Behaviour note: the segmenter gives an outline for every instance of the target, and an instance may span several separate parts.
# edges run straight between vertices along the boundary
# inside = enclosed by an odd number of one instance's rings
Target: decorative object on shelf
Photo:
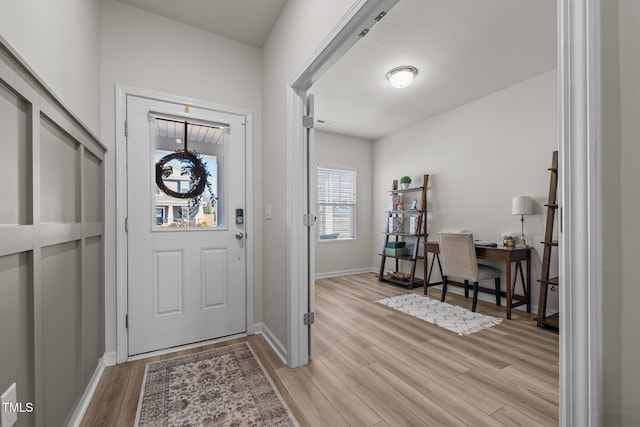
[[[390,256],[404,256],[409,255],[409,249],[406,245],[406,242],[402,241],[398,241],[396,242],[388,242],[384,250],[384,254]]]
[[[381,262],[378,278],[382,281],[403,285],[411,289],[415,286],[422,286],[423,280],[415,277],[416,262],[424,257],[418,254],[421,240],[427,237],[426,227],[427,213],[427,193],[428,175],[423,175],[423,186],[405,189],[398,189],[398,180],[394,180],[389,200],[389,209],[387,213],[387,223],[385,227],[385,237],[380,254]],[[401,271],[400,261],[409,262],[410,273],[402,273],[408,277],[400,279],[391,273]],[[405,205],[403,195],[413,192],[421,192],[420,204],[414,199],[411,203],[408,199]],[[395,270],[385,270],[386,259],[391,257],[395,264]],[[410,229],[408,233],[404,228],[404,216],[410,216],[407,220]],[[402,177],[400,182],[410,183],[410,176]],[[411,210],[404,210],[402,206],[411,206]]]
[[[417,209],[417,199],[413,199],[410,206],[410,210],[414,210]]]
[[[390,276],[391,277],[397,280],[407,281],[410,277],[411,276],[407,273],[405,273],[394,271],[389,274]]]
[[[408,189],[410,184],[412,181],[410,177],[408,176],[404,176],[400,178],[400,182],[402,189]]]
[[[388,241],[386,245],[387,248],[405,248],[406,246],[406,242],[402,241],[398,241],[392,242],[394,241]]]
[[[408,256],[409,254],[409,249],[405,247],[399,248],[392,248],[386,247],[383,253],[387,256],[392,256],[396,257],[403,256]]]
[[[389,218],[389,233],[403,233],[404,231],[404,226],[402,218],[398,217],[393,217]]]
[[[402,88],[406,87],[411,84],[418,71],[415,67],[411,66],[402,66],[391,69],[386,76],[392,87],[397,88]]]
[[[521,215],[521,240],[523,245],[527,244],[526,243],[524,233],[524,215],[532,215],[532,200],[530,196],[517,196],[512,198],[512,215]]]
[[[396,211],[401,210],[400,208],[402,205],[402,196],[398,194],[393,194],[389,196],[389,211]]]
[[[417,215],[412,215],[409,219],[409,234],[422,234],[424,230],[424,223],[422,223],[422,230],[419,229],[420,225],[420,217]]]
[[[511,233],[504,233],[502,234],[503,242],[503,246],[508,247],[506,248],[511,248],[515,247],[515,242],[514,238],[515,236]]]

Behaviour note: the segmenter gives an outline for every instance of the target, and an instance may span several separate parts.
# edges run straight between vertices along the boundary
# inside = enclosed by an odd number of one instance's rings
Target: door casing
[[[246,327],[248,335],[255,333],[256,329],[254,322],[254,229],[253,176],[253,142],[252,133],[253,123],[251,111],[245,109],[212,103],[200,100],[121,85],[115,86],[116,113],[116,269],[116,363],[122,363],[128,360],[128,346],[126,320],[128,303],[127,280],[127,235],[125,231],[125,221],[127,213],[127,186],[126,173],[127,155],[125,130],[126,112],[126,97],[129,95],[169,102],[182,103],[187,105],[215,110],[231,114],[246,116],[245,162],[246,166],[246,205],[245,209],[246,253]]]

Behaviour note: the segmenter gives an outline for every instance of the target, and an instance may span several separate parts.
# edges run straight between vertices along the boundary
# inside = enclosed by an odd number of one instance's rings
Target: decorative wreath
[[[208,179],[209,174],[198,153],[190,152],[185,150],[172,153],[165,156],[156,163],[156,183],[160,190],[172,197],[183,199],[198,199],[209,186]],[[189,191],[185,193],[181,193],[170,189],[165,185],[164,178],[168,178],[173,172],[173,167],[165,164],[173,160],[179,160],[188,164],[181,166],[181,175],[190,174],[190,181],[191,183]]]

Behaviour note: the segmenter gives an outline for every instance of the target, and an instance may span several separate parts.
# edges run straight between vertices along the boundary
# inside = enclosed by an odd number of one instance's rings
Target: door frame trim
[[[356,0],[346,13],[288,83],[286,88],[287,94],[286,153],[287,182],[307,183],[308,169],[305,144],[305,129],[302,122],[308,90],[326,70],[330,67],[360,39],[359,34],[362,28],[370,28],[376,23],[375,19],[381,10],[388,10],[400,0]],[[306,214],[308,191],[303,185],[287,185],[287,214],[286,218],[287,242],[287,356],[289,367],[303,366],[308,363],[309,335],[309,326],[305,326],[303,318],[308,309],[309,297],[309,287],[313,288],[313,278],[309,273],[314,269],[309,267],[309,233],[303,222],[303,215]]]
[[[560,175],[560,205],[562,209],[559,259],[559,271],[564,284],[560,288],[560,382],[559,425],[564,426],[578,425],[597,426],[602,425],[602,287],[601,158],[601,125],[600,68],[601,0],[557,0],[558,58],[558,123]],[[382,5],[385,0],[357,0],[290,81],[287,87],[287,182],[303,182],[306,168],[303,153],[304,142],[302,120],[303,103],[307,91],[326,69],[334,63],[355,43],[345,31],[352,31],[368,17],[372,7]],[[289,184],[287,188],[287,231],[288,339],[287,346],[289,367],[297,367],[308,363],[307,341],[303,321],[309,289],[305,280],[309,260],[302,223],[305,196],[308,191]]]
[[[127,235],[125,231],[125,220],[127,212],[127,156],[125,131],[126,109],[126,99],[128,95],[162,101],[187,104],[194,107],[216,110],[224,113],[243,116],[246,118],[245,133],[245,178],[246,182],[245,211],[253,214],[245,215],[245,234],[250,237],[245,240],[246,248],[246,263],[245,267],[246,283],[246,332],[249,336],[254,333],[254,253],[255,249],[254,206],[253,196],[254,192],[253,171],[253,116],[251,111],[241,108],[218,104],[186,97],[158,92],[117,84],[115,88],[115,117],[116,139],[115,143],[116,171],[116,325],[116,363],[122,363],[128,360],[128,342],[125,321],[128,310],[127,275],[128,254],[127,249]]]

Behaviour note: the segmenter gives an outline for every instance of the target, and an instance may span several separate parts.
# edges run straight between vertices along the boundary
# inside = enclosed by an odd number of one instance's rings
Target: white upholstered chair
[[[469,282],[473,282],[473,292],[472,311],[475,312],[477,303],[478,287],[478,282],[482,280],[494,279],[496,298],[496,304],[500,306],[500,270],[477,262],[473,234],[466,232],[439,232],[439,250],[443,265],[443,280],[441,302],[445,301],[448,280],[452,277],[464,280],[465,297],[468,297],[468,292]]]

